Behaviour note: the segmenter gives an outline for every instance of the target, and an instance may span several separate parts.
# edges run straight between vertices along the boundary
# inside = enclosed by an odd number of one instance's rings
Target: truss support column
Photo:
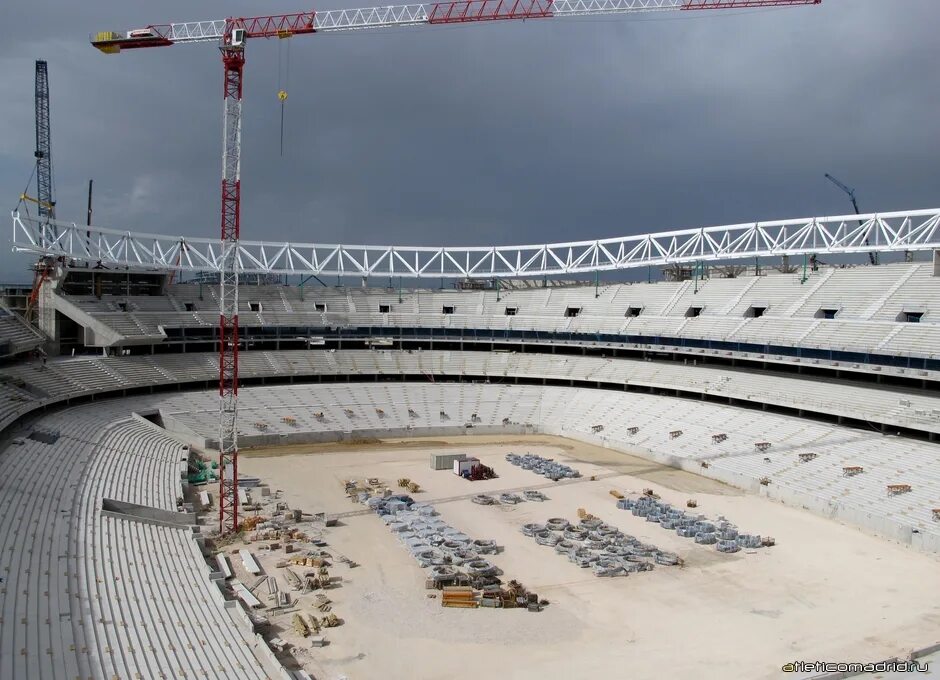
[[[238,255],[240,224],[240,142],[243,67],[245,59],[242,46],[225,45],[221,49],[224,68],[224,126],[221,195],[221,242],[219,356],[219,479],[219,529],[222,536],[238,531],[237,432],[238,365]]]

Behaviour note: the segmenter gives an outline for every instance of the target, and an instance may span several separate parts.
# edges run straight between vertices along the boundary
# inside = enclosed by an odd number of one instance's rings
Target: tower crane
[[[687,11],[819,5],[821,0],[454,0],[443,2],[325,11],[312,11],[245,18],[241,17],[181,23],[155,24],[120,32],[106,31],[91,35],[91,44],[105,53],[117,53],[123,50],[208,42],[219,46],[223,67],[223,138],[221,200],[221,231],[219,355],[219,449],[220,465],[219,528],[222,535],[238,529],[237,467],[238,333],[238,244],[240,236],[240,181],[241,111],[246,42],[259,38],[283,38],[321,33],[429,25],[463,24],[509,20],[526,20],[673,10]]]
[[[35,86],[34,90],[35,108],[35,133],[36,141],[35,150],[36,198],[23,193],[19,200],[36,203],[40,219],[48,223],[52,230],[53,236],[57,235],[56,227],[51,222],[55,217],[55,206],[52,167],[50,107],[50,97],[47,61],[38,59],[35,63]],[[26,318],[32,322],[41,288],[50,273],[48,263],[42,258],[35,265],[33,285],[27,302]]]
[[[830,174],[825,172],[825,178],[827,179],[849,196],[854,210],[857,215],[861,214],[857,202],[854,189],[849,187]],[[869,252],[869,260],[872,265],[878,265],[878,257],[876,252]],[[869,240],[866,236],[865,244],[869,246]],[[862,227],[862,222],[859,222],[859,226]]]

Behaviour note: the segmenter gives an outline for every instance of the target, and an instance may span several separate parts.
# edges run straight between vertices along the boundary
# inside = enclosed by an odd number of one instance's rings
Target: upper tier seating
[[[679,282],[612,284],[601,286],[565,286],[503,290],[403,290],[368,288],[293,287],[280,285],[244,286],[240,289],[240,322],[242,326],[393,327],[538,330],[704,339],[804,347],[836,347],[849,351],[940,358],[940,281],[930,264],[913,263],[821,269],[803,280],[803,272]],[[218,301],[215,287],[188,283],[170,286],[167,296],[106,296],[99,301],[92,296],[63,296],[131,342],[146,338],[162,339],[161,329],[216,326]],[[917,333],[899,332],[899,327],[910,327],[908,313],[919,319]]]

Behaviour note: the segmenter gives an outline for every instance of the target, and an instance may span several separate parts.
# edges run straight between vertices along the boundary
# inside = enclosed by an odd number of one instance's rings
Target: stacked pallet
[[[468,586],[448,586],[443,588],[442,593],[442,607],[465,608],[475,608],[479,606],[475,596],[474,590]]]

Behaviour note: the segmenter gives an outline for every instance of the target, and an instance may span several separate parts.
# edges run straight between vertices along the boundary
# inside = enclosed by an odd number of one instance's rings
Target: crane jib
[[[126,49],[169,46],[176,44],[221,41],[236,28],[244,29],[246,38],[279,38],[312,33],[439,24],[623,14],[663,11],[742,9],[780,7],[820,4],[822,0],[456,0],[445,2],[305,12],[255,17],[232,17],[225,19],[166,24],[152,24],[141,28],[124,31],[102,31],[90,35],[91,44],[105,53],[117,53]]]

